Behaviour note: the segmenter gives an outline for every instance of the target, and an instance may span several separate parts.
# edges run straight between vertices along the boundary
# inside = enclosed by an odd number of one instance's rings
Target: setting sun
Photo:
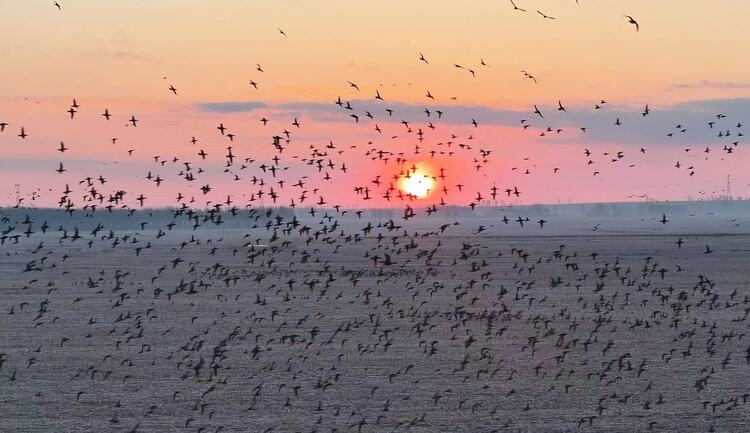
[[[433,178],[426,170],[421,167],[413,167],[409,172],[402,177],[400,184],[400,188],[403,192],[416,198],[423,198],[430,194],[434,187],[435,182]]]

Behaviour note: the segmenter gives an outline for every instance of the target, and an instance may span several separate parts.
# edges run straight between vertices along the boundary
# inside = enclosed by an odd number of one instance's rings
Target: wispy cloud
[[[571,104],[566,106],[566,111],[559,111],[557,103],[538,104],[544,119],[534,113],[533,103],[527,110],[507,109],[500,107],[447,104],[414,104],[368,100],[349,100],[350,110],[332,103],[303,102],[268,104],[257,102],[223,102],[200,104],[199,109],[203,111],[220,112],[244,112],[262,108],[290,113],[294,116],[303,116],[309,120],[330,123],[352,123],[351,113],[359,116],[360,122],[373,122],[383,124],[405,120],[414,124],[423,125],[431,122],[437,125],[470,126],[473,119],[480,125],[522,127],[521,120],[531,125],[529,135],[548,128],[565,130],[562,134],[552,134],[543,138],[561,142],[628,144],[695,144],[716,143],[718,131],[730,129],[739,122],[745,122],[740,116],[750,111],[750,98],[689,101],[669,106],[650,106],[648,117],[643,115],[644,107],[601,103],[602,109],[594,109],[594,104]],[[725,119],[718,121],[715,116],[720,113],[726,115]],[[716,122],[716,129],[709,128],[708,122]],[[722,139],[736,141],[736,135]],[[586,128],[587,133],[582,133],[580,128]]]
[[[701,112],[710,112],[714,114],[734,115],[736,117],[743,115],[750,110],[750,98],[727,98],[723,99],[716,99],[689,101],[678,104],[671,107],[676,111]]]
[[[244,102],[240,101],[230,101],[226,102],[204,103],[198,105],[199,110],[210,112],[224,112],[228,113],[245,112],[267,107],[267,104],[261,102],[249,101]]]
[[[750,88],[750,82],[734,82],[730,81],[724,82],[718,82],[706,80],[702,80],[697,82],[691,83],[675,83],[670,86],[671,89],[704,89],[708,88],[719,89],[743,89]]]
[[[333,103],[305,102],[282,103],[271,105],[253,101],[241,102],[235,101],[198,104],[198,109],[202,111],[217,112],[242,112],[265,108],[275,110],[302,113],[310,119],[329,122],[352,122],[349,114],[356,114],[366,121],[368,112],[377,120],[381,121],[388,120],[395,121],[424,119],[446,124],[469,124],[472,119],[485,124],[518,125],[521,117],[529,115],[526,112],[486,106],[439,104],[429,104],[419,105],[415,104],[382,102],[365,100],[350,100],[351,110],[343,108]],[[428,118],[425,110],[431,111]],[[386,110],[391,110],[391,114]]]
[[[119,60],[133,60],[137,61],[148,62],[152,60],[151,58],[147,56],[134,51],[125,49],[113,51],[107,50],[98,51],[96,52],[84,53],[84,55],[88,56],[104,58],[111,58]]]
[[[135,52],[129,51],[121,51],[123,50],[112,53],[112,56],[121,59],[126,59],[144,61],[148,61],[151,59],[144,55]]]

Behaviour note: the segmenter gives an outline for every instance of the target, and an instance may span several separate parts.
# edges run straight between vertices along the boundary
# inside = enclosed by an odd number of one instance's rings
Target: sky
[[[69,0],[24,2],[0,0],[0,121],[9,124],[0,136],[0,205],[15,205],[17,184],[27,205],[56,205],[66,184],[77,190],[75,204],[82,206],[88,177],[107,179],[95,186],[99,193],[128,190],[128,205],[142,193],[150,206],[174,205],[179,192],[195,198],[196,205],[232,199],[239,205],[257,204],[254,194],[278,181],[279,204],[288,204],[309,186],[311,200],[351,207],[449,202],[466,205],[489,195],[494,184],[503,203],[541,203],[703,198],[720,195],[730,174],[734,196],[749,197],[748,157],[738,125],[750,110],[750,83],[747,79],[750,3],[745,1],[601,0],[518,0],[516,4],[528,12],[515,11],[509,1],[315,1]],[[430,175],[446,174],[435,186],[450,189],[418,200],[383,199],[384,187],[414,163]],[[185,161],[203,170],[194,182],[183,180]],[[313,147],[330,166],[324,170],[308,165]],[[287,129],[291,137],[281,154],[271,143]],[[278,180],[261,169],[280,154]],[[246,168],[225,166],[228,146]],[[221,123],[235,136],[232,142],[215,129]],[[365,201],[356,187],[370,187],[373,198]],[[149,172],[165,179],[159,187],[146,178]],[[333,104],[337,98],[351,102],[352,111]],[[74,98],[79,106],[73,120],[67,112]],[[387,161],[375,157],[377,151],[391,153]],[[137,127],[126,126],[131,115],[138,119]],[[109,122],[100,115],[106,108],[113,116]],[[623,15],[635,17],[639,32]],[[520,197],[504,193],[517,187]],[[290,187],[303,178],[306,187]],[[30,136],[18,138],[21,126]],[[57,152],[61,140],[69,150]],[[535,104],[545,117],[533,113]],[[61,162],[67,171],[55,172]],[[558,112],[558,100],[567,108]],[[199,189],[210,184],[209,194]]]

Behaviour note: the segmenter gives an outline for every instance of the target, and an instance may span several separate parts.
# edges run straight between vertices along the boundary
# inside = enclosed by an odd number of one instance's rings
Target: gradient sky
[[[177,190],[201,196],[197,188],[209,182],[214,188],[210,200],[252,195],[246,180],[275,154],[270,137],[291,126],[294,117],[303,123],[282,155],[289,183],[307,174],[311,187],[324,191],[328,202],[354,206],[367,205],[351,189],[398,173],[402,168],[367,158],[367,149],[386,149],[448,173],[449,201],[467,205],[479,192],[486,197],[493,182],[501,189],[519,187],[523,203],[637,199],[644,195],[660,200],[720,195],[728,174],[733,177],[733,194],[748,197],[748,156],[734,126],[750,111],[750,83],[747,79],[750,3],[738,0],[711,3],[695,0],[579,0],[517,0],[529,13],[514,11],[509,1],[315,1],[65,0],[60,11],[49,1],[0,1],[0,121],[10,124],[1,137],[0,204],[14,204],[14,184],[20,184],[24,195],[39,191],[38,204],[55,204],[65,184],[77,185],[82,177],[103,175],[111,181],[99,188],[103,192],[123,189],[148,196],[150,205],[173,204]],[[301,163],[312,145],[322,147],[332,140],[345,153],[333,159],[350,167],[329,182]],[[177,177],[182,160],[199,163],[198,150],[206,150],[206,178],[188,185]],[[238,157],[258,161],[236,182],[222,170],[228,145]],[[415,130],[431,121],[437,125],[414,155],[417,138],[397,122],[408,118]],[[722,126],[734,135],[720,139],[707,125],[719,111],[728,116]],[[351,101],[361,122],[357,123],[332,102],[338,97]],[[454,155],[430,160],[427,150],[444,150],[454,134]],[[214,129],[221,122],[238,136],[231,144]],[[160,188],[143,179],[150,170],[167,179]],[[439,123],[421,112],[426,107],[447,113]],[[479,171],[475,170],[479,149],[493,152]],[[74,97],[81,106],[74,121],[65,113]],[[547,126],[565,130],[550,137],[538,136]],[[621,15],[633,15],[641,25],[639,33]],[[124,127],[131,114],[140,120],[138,128]],[[544,121],[532,114],[535,103],[546,113]],[[730,155],[720,149],[735,141],[741,142]],[[116,116],[108,123],[100,115],[106,107]],[[55,150],[62,140],[71,149],[63,155]],[[153,157],[181,159],[161,166]],[[568,107],[568,114],[555,111],[559,99]],[[523,77],[521,69],[535,75],[538,85]],[[626,156],[615,164],[610,156],[620,150]],[[646,119],[639,114],[647,103],[653,113]],[[601,99],[609,101],[604,110],[592,110]],[[22,125],[30,135],[25,141],[17,137]],[[396,107],[393,119],[385,116],[384,107]],[[527,119],[534,125],[524,132],[519,119]],[[667,137],[681,123],[689,130]],[[457,182],[467,186],[463,195],[454,190]],[[471,150],[456,149],[458,141],[470,144]],[[455,67],[454,63],[476,71],[476,76]],[[67,173],[53,172],[64,161]],[[258,120],[264,116],[271,120],[266,128]],[[179,90],[176,96],[167,89],[171,83]],[[537,9],[557,19],[544,20]],[[374,100],[376,88],[385,101]],[[418,61],[420,51],[430,63]],[[376,122],[384,134],[372,131]],[[375,120],[362,117],[370,110]],[[347,84],[357,82],[359,92]],[[257,81],[258,91],[247,83]]]

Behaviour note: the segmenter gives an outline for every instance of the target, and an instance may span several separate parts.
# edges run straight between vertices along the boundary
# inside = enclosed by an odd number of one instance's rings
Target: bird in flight
[[[547,19],[554,20],[555,18],[548,15],[547,15],[539,10],[537,10],[537,13],[541,15],[544,19]]]
[[[526,12],[526,10],[518,7],[513,0],[510,0],[510,2],[515,10],[521,11],[522,12]]]
[[[523,73],[525,78],[528,79],[533,80],[535,84],[539,84],[538,83],[535,77],[526,71],[524,70],[520,71]]]
[[[622,16],[627,18],[629,23],[634,25],[636,29],[637,33],[639,30],[639,23],[631,16],[628,15],[624,15]]]

